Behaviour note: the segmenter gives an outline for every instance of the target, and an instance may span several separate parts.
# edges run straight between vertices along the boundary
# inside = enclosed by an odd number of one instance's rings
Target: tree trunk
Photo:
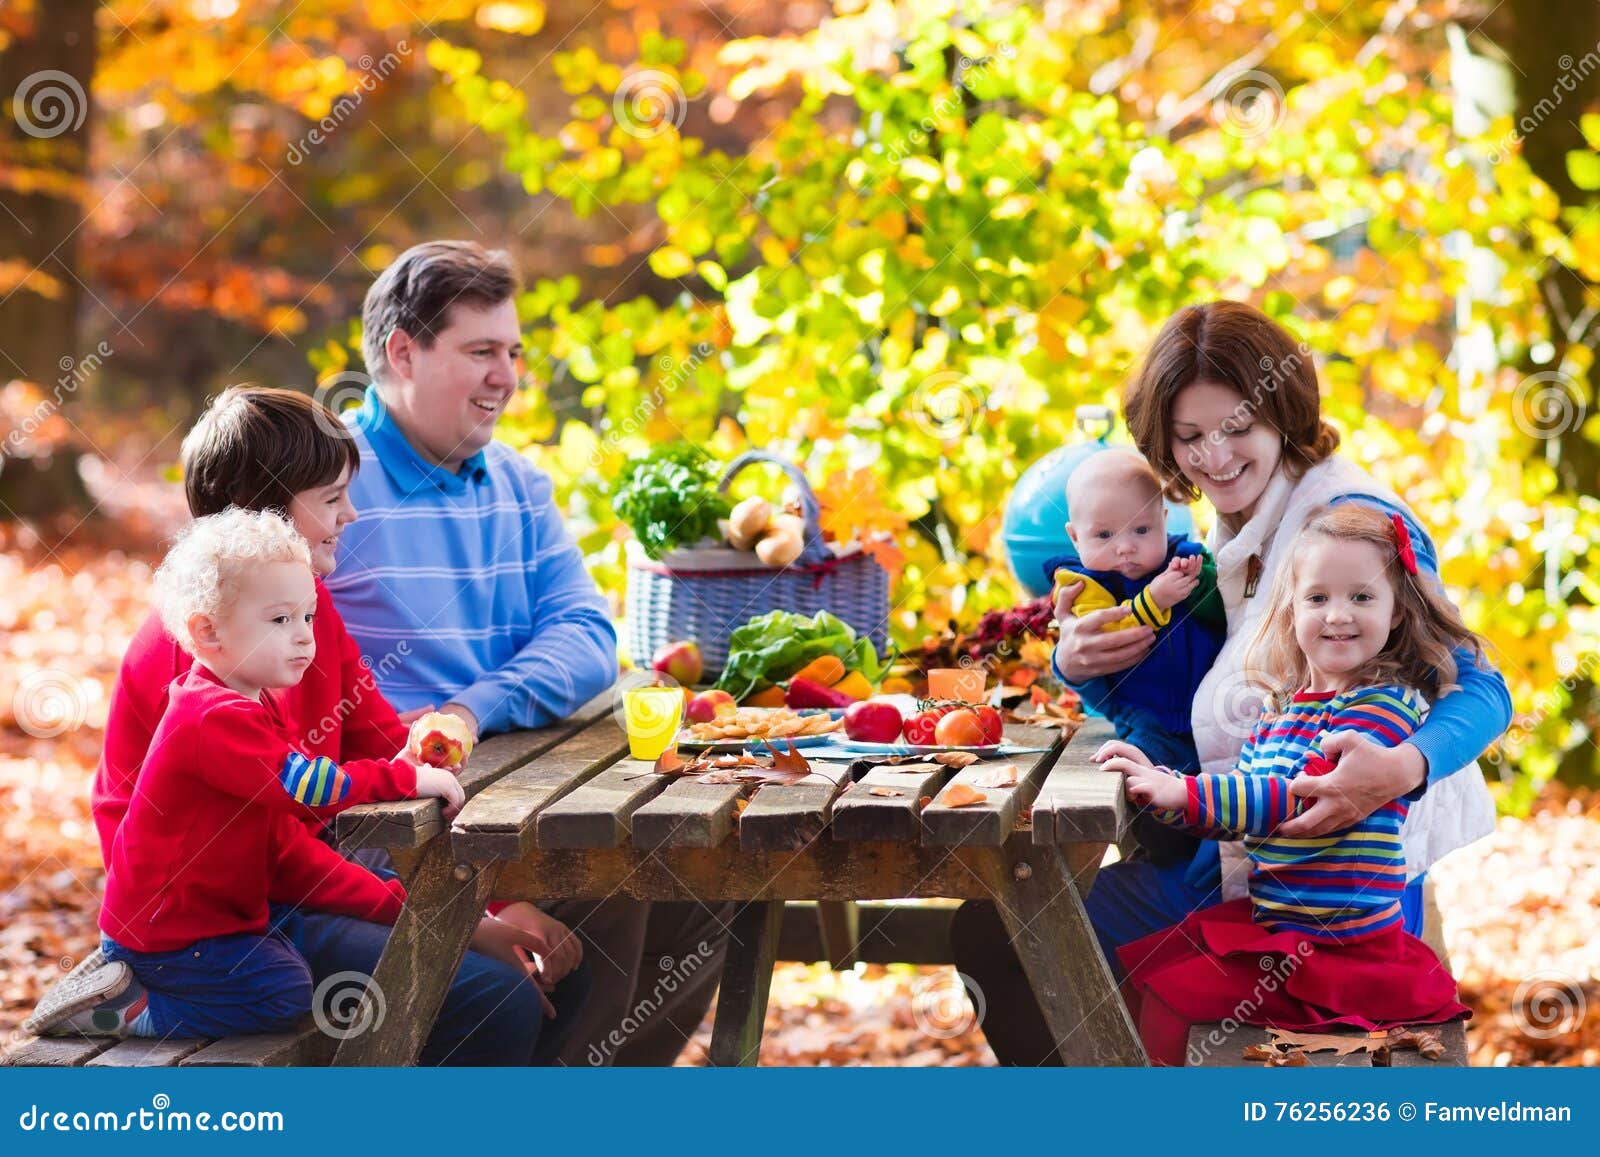
[[[0,126],[0,206],[0,382],[17,379],[34,383],[43,394],[0,414],[0,517],[41,518],[88,502],[75,464],[80,448],[59,436],[53,444],[42,433],[61,426],[47,422],[83,383],[91,352],[79,348],[78,320],[82,291],[75,254],[85,209],[90,127],[90,94],[97,49],[95,14],[100,0],[48,0],[35,5],[29,23],[0,56],[0,99],[8,110]]]
[[[1516,96],[1515,121],[1523,155],[1536,175],[1555,191],[1564,206],[1590,207],[1594,195],[1577,189],[1568,176],[1566,154],[1588,148],[1579,128],[1579,113],[1600,110],[1600,4],[1574,4],[1567,0],[1508,0],[1489,19],[1483,28],[1511,59]],[[1600,449],[1584,435],[1579,421],[1559,435],[1556,469],[1563,488],[1580,495],[1600,495]],[[1585,286],[1578,272],[1556,267],[1545,280],[1548,297],[1563,303],[1568,317],[1582,314]],[[1560,759],[1557,777],[1568,782],[1594,782],[1600,775],[1594,746],[1580,742]],[[1600,707],[1594,682],[1585,678],[1571,687],[1571,714],[1594,725]],[[1580,386],[1586,413],[1595,415],[1600,389],[1599,362]],[[1568,334],[1568,340],[1596,344],[1600,333]]]

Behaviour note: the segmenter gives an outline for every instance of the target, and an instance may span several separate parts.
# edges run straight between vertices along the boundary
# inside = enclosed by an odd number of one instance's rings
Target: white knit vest
[[[1217,561],[1218,583],[1227,614],[1227,637],[1222,651],[1197,690],[1192,707],[1192,723],[1202,771],[1212,773],[1231,772],[1263,706],[1260,690],[1252,690],[1243,679],[1244,655],[1266,612],[1274,578],[1296,534],[1316,509],[1339,495],[1358,494],[1381,499],[1409,512],[1404,502],[1354,464],[1335,455],[1306,471],[1296,482],[1280,469],[1270,479],[1249,521],[1234,534],[1217,521],[1206,543]],[[1412,806],[1401,832],[1408,878],[1415,878],[1448,853],[1494,831],[1495,806],[1475,762],[1446,777],[1433,779],[1422,799]],[[1248,859],[1241,844],[1234,842],[1221,845],[1224,900],[1247,896]],[[1261,559],[1254,597],[1244,596],[1252,555]]]

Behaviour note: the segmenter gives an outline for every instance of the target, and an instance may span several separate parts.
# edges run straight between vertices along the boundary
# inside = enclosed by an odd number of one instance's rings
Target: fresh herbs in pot
[[[702,450],[692,444],[680,443],[656,449],[646,457],[631,460],[622,468],[612,495],[612,507],[620,518],[627,522],[650,559],[660,559],[667,551],[718,535],[717,521],[728,516],[732,506],[727,497],[716,490],[718,467]]]

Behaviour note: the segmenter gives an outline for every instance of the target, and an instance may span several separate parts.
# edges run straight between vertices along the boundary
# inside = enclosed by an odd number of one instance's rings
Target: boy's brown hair
[[[390,368],[384,348],[390,333],[398,328],[426,349],[432,346],[438,334],[450,325],[450,309],[459,302],[480,307],[496,306],[514,296],[520,282],[512,259],[504,250],[488,250],[474,242],[445,240],[421,243],[407,250],[382,272],[370,288],[364,300],[362,349],[368,374],[375,380],[383,379]]]
[[[296,493],[334,484],[347,466],[352,477],[359,467],[359,450],[354,436],[333,413],[310,396],[292,390],[252,386],[229,387],[213,400],[183,441],[181,453],[186,498],[192,515],[197,518],[219,513],[231,506],[257,511],[274,510],[286,513]]]
[[[1278,700],[1305,687],[1310,669],[1294,635],[1294,598],[1300,547],[1308,538],[1319,537],[1341,542],[1365,542],[1377,548],[1385,561],[1381,580],[1392,584],[1400,619],[1380,653],[1352,677],[1356,685],[1398,684],[1416,689],[1434,701],[1455,688],[1458,669],[1453,652],[1464,645],[1479,666],[1487,663],[1483,640],[1464,623],[1460,614],[1431,575],[1408,573],[1401,560],[1397,534],[1392,518],[1359,502],[1345,502],[1314,512],[1294,540],[1275,577],[1267,613],[1249,647],[1244,666],[1252,681],[1265,685]]]
[[[1339,445],[1339,433],[1321,418],[1319,386],[1310,351],[1267,315],[1244,303],[1220,300],[1182,308],[1163,326],[1147,354],[1138,375],[1126,389],[1123,401],[1124,420],[1138,449],[1165,480],[1165,497],[1186,504],[1200,499],[1200,490],[1185,476],[1173,449],[1173,404],[1179,392],[1198,381],[1228,386],[1242,395],[1241,411],[1261,420],[1283,436],[1283,467],[1291,479],[1330,456]]]

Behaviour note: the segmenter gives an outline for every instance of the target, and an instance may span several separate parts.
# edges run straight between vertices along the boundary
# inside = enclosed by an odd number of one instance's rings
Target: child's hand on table
[[[1182,811],[1187,804],[1188,790],[1184,778],[1164,768],[1145,766],[1125,757],[1117,756],[1107,760],[1104,765],[1105,770],[1122,772],[1125,776],[1125,789],[1129,800],[1142,806],[1163,810]]]
[[[439,768],[407,758],[406,762],[415,767],[417,780],[416,798],[440,798],[444,806],[444,818],[448,820],[454,817],[465,801],[464,791],[454,771]]]
[[[1170,610],[1190,595],[1198,587],[1201,564],[1199,556],[1175,557],[1163,572],[1147,585],[1151,596],[1163,609]]]
[[[1120,757],[1147,768],[1155,766],[1148,756],[1136,747],[1120,740],[1111,740],[1103,744],[1090,758],[1091,763],[1103,763],[1116,757]]]

